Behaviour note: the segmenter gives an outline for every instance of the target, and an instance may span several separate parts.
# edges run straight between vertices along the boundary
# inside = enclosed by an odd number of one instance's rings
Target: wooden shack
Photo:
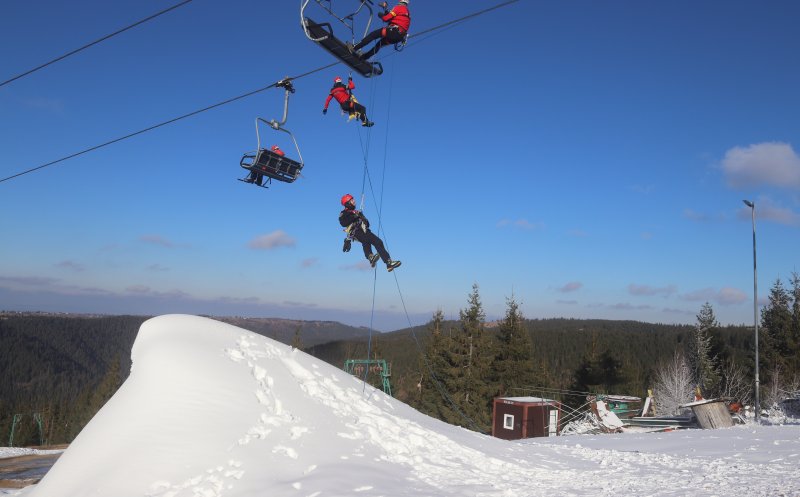
[[[561,412],[561,404],[554,400],[535,397],[499,397],[494,399],[492,421],[492,435],[498,438],[509,440],[537,437],[555,436],[560,432]]]

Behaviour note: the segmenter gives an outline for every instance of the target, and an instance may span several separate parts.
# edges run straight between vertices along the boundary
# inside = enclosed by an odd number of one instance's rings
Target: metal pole
[[[757,272],[755,215],[755,203],[744,199],[744,203],[751,209],[753,236],[753,254],[754,276],[754,319],[755,341],[755,418],[758,423],[760,420],[759,375],[759,343],[758,324],[757,301]]]

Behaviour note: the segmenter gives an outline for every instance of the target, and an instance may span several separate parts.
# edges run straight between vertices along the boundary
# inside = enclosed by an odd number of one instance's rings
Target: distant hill
[[[366,337],[370,334],[368,328],[360,327],[354,327],[333,321],[309,321],[268,318],[222,317],[209,317],[268,337],[287,344],[291,343],[298,329],[303,347],[309,347],[332,341],[357,339]]]

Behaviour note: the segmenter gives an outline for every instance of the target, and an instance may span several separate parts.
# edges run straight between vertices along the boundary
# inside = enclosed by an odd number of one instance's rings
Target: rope
[[[130,29],[153,19],[159,16],[184,5],[193,0],[185,0],[181,2],[128,26],[103,37],[79,48],[71,51],[59,57],[20,74],[0,83],[0,87],[46,67],[99,43]]]
[[[416,327],[412,325],[406,306],[402,291],[397,278],[397,273],[393,272],[397,289],[408,324],[417,349],[422,357],[429,374],[438,392],[448,403],[453,411],[457,413],[473,431],[482,432],[477,423],[462,411],[450,396],[435,373],[415,333]],[[380,200],[377,208],[378,214],[378,231],[382,236],[384,243],[388,246],[388,237],[382,225],[382,212],[383,194],[385,182],[385,174],[388,155],[388,139],[389,135],[393,84],[393,76],[395,71],[391,71],[387,109],[387,116],[384,152],[382,177],[380,193]],[[367,181],[374,199],[375,194],[365,155],[364,174],[362,178],[362,200],[364,195],[364,185]],[[373,287],[373,298],[370,325],[370,333],[368,345],[368,355],[371,347],[372,327],[372,316],[374,316],[375,294],[375,281]]]

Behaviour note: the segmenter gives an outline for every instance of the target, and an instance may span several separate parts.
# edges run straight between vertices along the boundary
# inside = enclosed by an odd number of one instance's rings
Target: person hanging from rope
[[[392,260],[381,239],[369,229],[369,222],[362,212],[355,209],[356,205],[354,197],[350,194],[346,194],[341,199],[341,203],[344,208],[339,215],[339,221],[347,235],[344,241],[343,252],[349,252],[351,248],[351,241],[355,240],[361,243],[363,248],[364,253],[371,266],[374,268],[379,257],[386,265],[387,271],[391,272],[397,267],[401,266],[401,261]],[[377,254],[373,254],[372,249],[373,245],[377,251]]]
[[[263,178],[263,173],[262,173],[256,169],[252,169],[248,177],[245,181],[248,183],[255,183],[259,186],[262,186]],[[284,157],[285,153],[276,145],[273,145],[271,148],[272,153],[273,153],[279,157]]]
[[[389,11],[387,2],[378,4],[385,10],[377,14],[381,19],[388,24],[385,27],[374,30],[361,40],[358,44],[354,45],[348,42],[347,46],[350,51],[364,60],[368,60],[376,54],[382,46],[399,43],[404,41],[410,26],[410,14],[408,8],[409,0],[399,0],[398,4]],[[358,51],[374,40],[379,40],[372,49],[362,54]]]
[[[334,80],[334,84],[329,93],[326,99],[323,110],[323,115],[327,114],[328,105],[333,98],[340,104],[342,110],[349,113],[350,118],[359,118],[362,122],[362,126],[369,127],[374,126],[373,122],[369,121],[366,115],[366,108],[356,100],[351,90],[356,89],[351,77],[349,77],[347,86],[343,83],[341,77],[337,76]]]

